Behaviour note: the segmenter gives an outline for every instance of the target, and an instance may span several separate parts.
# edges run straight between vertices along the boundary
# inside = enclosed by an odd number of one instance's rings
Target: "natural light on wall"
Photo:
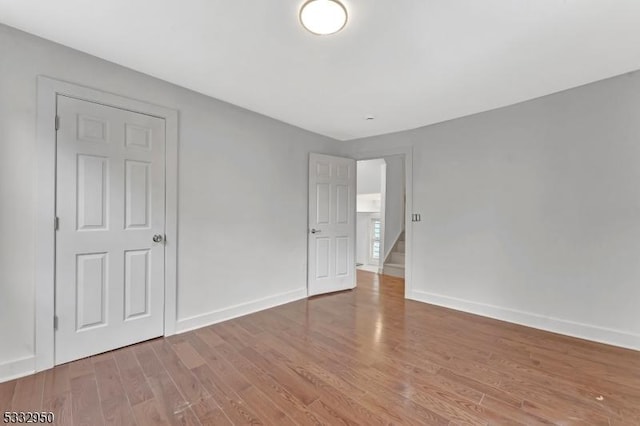
[[[338,0],[310,0],[303,5],[300,11],[300,21],[307,30],[317,35],[327,35],[335,33],[341,30],[345,25],[347,21],[347,10]]]

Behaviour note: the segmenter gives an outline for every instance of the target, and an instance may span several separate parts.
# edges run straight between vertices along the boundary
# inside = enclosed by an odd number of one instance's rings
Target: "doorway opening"
[[[405,274],[405,213],[406,209],[405,184],[405,157],[401,155],[391,155],[380,158],[357,161],[356,265],[357,269],[387,275],[404,278]]]

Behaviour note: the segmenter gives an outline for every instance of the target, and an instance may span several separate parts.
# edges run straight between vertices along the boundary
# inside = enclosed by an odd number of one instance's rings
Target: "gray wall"
[[[308,152],[337,153],[342,146],[332,140],[233,106],[4,26],[0,25],[0,233],[0,363],[0,382],[13,361],[34,356],[34,264],[36,194],[35,190],[36,162],[35,149],[36,75],[44,75],[161,105],[179,110],[179,207],[178,316],[188,326],[206,323],[227,308],[271,297],[282,298],[306,292],[306,269]]]
[[[391,146],[413,146],[413,210],[422,214],[422,222],[414,224],[412,298],[562,332],[640,349],[640,118],[640,71],[524,103],[415,130],[354,141],[351,148],[355,151],[382,149]]]
[[[357,194],[363,194],[382,193],[382,167],[384,164],[384,160],[380,159],[375,159],[373,160],[363,160],[357,162]]]

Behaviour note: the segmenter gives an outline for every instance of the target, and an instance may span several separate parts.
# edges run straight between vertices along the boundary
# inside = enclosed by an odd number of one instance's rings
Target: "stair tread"
[[[404,264],[390,263],[386,263],[385,262],[384,267],[392,267],[405,269],[405,265]]]

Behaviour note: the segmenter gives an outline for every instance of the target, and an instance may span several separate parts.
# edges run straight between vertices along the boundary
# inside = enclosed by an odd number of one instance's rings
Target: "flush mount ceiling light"
[[[309,0],[301,8],[299,17],[302,25],[310,32],[317,35],[327,35],[335,33],[341,30],[345,25],[347,21],[347,11],[343,4],[336,0]]]

